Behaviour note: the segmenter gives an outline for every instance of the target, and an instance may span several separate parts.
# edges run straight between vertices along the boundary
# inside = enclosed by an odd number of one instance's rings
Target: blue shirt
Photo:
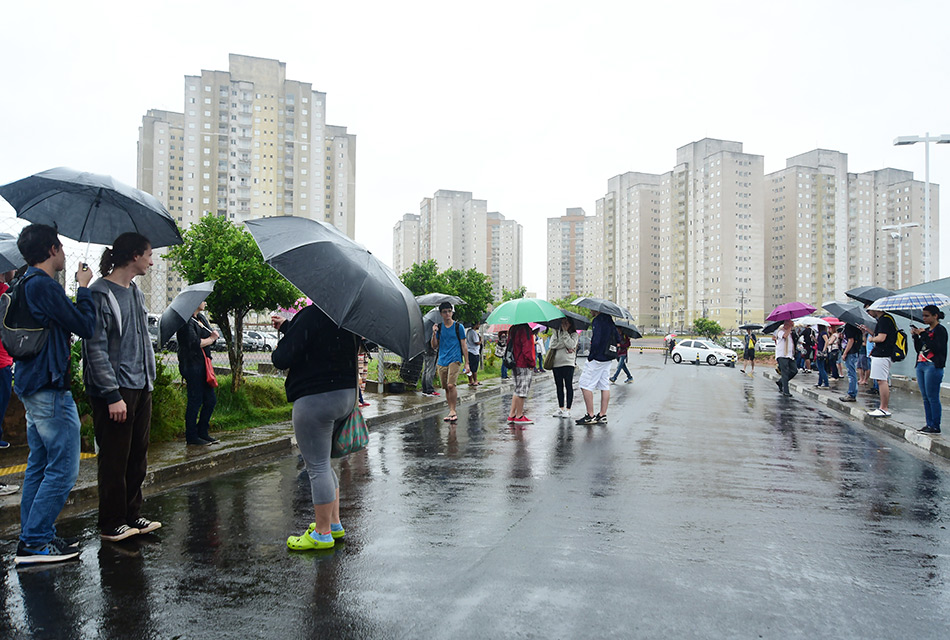
[[[75,305],[67,296],[62,286],[42,270],[31,266],[24,275],[39,274],[25,283],[24,291],[28,309],[37,321],[50,329],[47,343],[36,357],[26,360],[16,360],[14,389],[19,397],[29,396],[43,389],[69,389],[70,333],[74,333],[83,338],[92,338],[96,328],[96,316],[95,307],[89,288],[78,287]]]
[[[447,366],[454,362],[463,362],[460,340],[465,341],[466,330],[460,322],[455,322],[451,328],[446,327],[443,321],[438,332],[439,346],[439,351],[437,363],[440,366]]]

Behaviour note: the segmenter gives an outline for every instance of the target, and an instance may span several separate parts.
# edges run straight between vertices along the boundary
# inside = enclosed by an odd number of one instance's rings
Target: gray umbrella
[[[194,284],[184,288],[173,300],[169,306],[163,312],[159,322],[159,348],[163,347],[171,338],[188,320],[213,290],[216,281],[213,280]]]
[[[45,171],[0,187],[0,195],[12,205],[20,218],[56,227],[59,233],[76,241],[106,245],[111,245],[118,236],[125,232],[137,232],[145,236],[154,248],[180,244],[182,240],[175,221],[160,201],[151,195],[115,180],[111,177],[61,167]]]
[[[845,292],[845,295],[864,304],[870,304],[881,298],[895,295],[896,292],[890,290],[882,287],[872,286],[862,286],[851,289]],[[912,320],[923,323],[922,313],[917,310],[895,310],[890,312]]]
[[[874,327],[877,321],[869,315],[860,302],[855,302],[849,303],[845,302],[829,301],[821,306],[833,316],[841,321],[855,326],[864,325],[870,327]]]
[[[642,338],[642,334],[632,322],[621,320],[617,320],[615,325],[619,331],[632,339],[637,339]]]
[[[27,263],[20,253],[17,244],[17,238],[9,234],[4,233],[0,233],[0,273],[17,270]]]
[[[627,309],[613,302],[598,298],[584,297],[579,297],[570,304],[572,304],[617,317],[625,319],[632,320],[632,316]]]
[[[266,262],[296,286],[339,326],[383,346],[408,360],[424,349],[423,320],[414,297],[392,270],[364,248],[330,225],[319,221],[291,216],[279,216],[248,221],[246,225],[257,243]]]
[[[416,301],[420,306],[435,306],[439,305],[443,302],[449,302],[454,305],[461,305],[466,303],[460,297],[448,294],[436,293],[430,293],[414,297]]]
[[[566,310],[562,308],[560,310],[566,318],[572,319],[576,330],[585,330],[589,328],[591,323],[590,319],[580,314]],[[552,329],[560,329],[563,318],[559,318],[541,323]]]

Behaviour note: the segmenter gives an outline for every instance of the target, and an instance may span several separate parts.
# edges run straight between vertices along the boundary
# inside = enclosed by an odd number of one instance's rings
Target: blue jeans
[[[12,366],[0,368],[0,440],[2,440],[3,430],[2,431],[3,420],[8,406],[12,391]]]
[[[848,395],[855,399],[858,391],[857,374],[857,364],[860,356],[856,353],[850,353],[845,358],[845,363],[849,382],[848,391]]]
[[[21,500],[21,530],[20,539],[27,547],[37,548],[51,541],[56,534],[55,521],[63,507],[78,477],[80,445],[80,424],[77,410],[70,391],[45,389],[21,398],[26,410],[27,436],[30,451],[27,462]]]
[[[926,421],[926,425],[935,429],[940,429],[942,409],[940,398],[940,390],[945,369],[938,369],[931,363],[921,363],[917,364],[916,370],[918,385],[923,399]]]
[[[828,373],[826,365],[826,360],[827,359],[823,358],[817,361],[818,374],[818,386],[828,386],[829,382]]]
[[[628,379],[632,379],[632,376],[628,369],[626,365],[628,355],[619,355],[618,358],[618,366],[616,371],[611,378],[612,381],[616,381],[622,370],[626,373]]]

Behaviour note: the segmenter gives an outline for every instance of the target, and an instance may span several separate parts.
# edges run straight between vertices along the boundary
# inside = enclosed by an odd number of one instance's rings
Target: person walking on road
[[[82,341],[84,382],[91,401],[97,446],[99,514],[98,523],[102,539],[116,542],[134,535],[150,533],[161,527],[161,523],[141,516],[140,511],[143,502],[142,487],[146,474],[152,410],[152,392],[156,374],[156,363],[148,331],[146,298],[133,281],[135,277],[145,275],[152,264],[152,248],[147,238],[135,232],[127,232],[116,238],[112,248],[105,248],[100,263],[100,276],[90,287],[96,310],[96,331],[92,338]]]
[[[798,371],[795,360],[797,348],[794,331],[794,324],[792,320],[785,320],[782,325],[775,332],[776,358],[781,377],[776,383],[781,394],[786,397],[790,397],[789,386],[789,381],[797,375]]]
[[[185,436],[187,445],[206,446],[219,442],[209,434],[210,418],[215,407],[217,398],[214,388],[207,380],[206,360],[211,358],[211,347],[220,335],[214,331],[202,313],[206,307],[206,302],[202,301],[189,320],[177,332],[178,352],[178,368],[186,385],[187,401],[185,416]]]
[[[507,348],[511,351],[514,361],[513,375],[514,381],[514,386],[509,415],[507,419],[508,423],[522,426],[534,423],[525,414],[525,401],[529,394],[532,381],[532,374],[535,364],[536,352],[533,334],[528,324],[513,325],[509,330]]]
[[[878,408],[869,412],[868,415],[879,417],[888,417],[892,415],[889,409],[889,372],[897,336],[897,328],[892,316],[880,310],[868,309],[868,313],[878,321],[873,332],[867,326],[861,325],[861,329],[868,334],[868,341],[874,345],[870,355],[870,378],[878,384],[880,403]]]
[[[478,321],[466,331],[466,340],[467,356],[469,368],[469,385],[476,388],[479,384],[477,374],[479,367],[481,358],[482,340],[481,336],[479,332],[480,323]]]
[[[569,418],[573,401],[573,381],[576,359],[576,354],[579,338],[573,320],[569,318],[563,318],[559,327],[551,338],[549,349],[554,351],[553,371],[558,403],[558,410],[554,413],[554,417],[565,417]]]
[[[746,334],[743,338],[743,360],[742,373],[745,374],[747,364],[751,364],[751,374],[754,375],[755,357],[755,350],[757,339],[753,333],[752,329],[746,329]]]
[[[851,324],[846,324],[843,330],[842,336],[844,340],[844,345],[842,351],[842,358],[844,361],[848,377],[848,390],[847,394],[838,398],[843,402],[855,402],[858,390],[858,366],[861,357],[862,345],[862,333],[858,328]]]
[[[829,336],[824,326],[817,327],[816,348],[816,359],[818,374],[818,381],[815,388],[829,388],[828,370],[827,363],[829,344]]]
[[[95,305],[88,287],[92,274],[87,265],[81,265],[75,276],[78,283],[75,304],[68,298],[63,288],[55,279],[57,272],[65,270],[65,254],[55,229],[47,225],[33,224],[23,228],[16,245],[28,265],[21,284],[27,307],[33,316],[48,332],[47,342],[35,357],[16,361],[15,391],[26,409],[26,433],[30,451],[24,477],[20,507],[21,530],[14,561],[17,565],[65,561],[79,556],[78,541],[58,537],[55,522],[78,478],[80,446],[80,423],[77,409],[70,390],[70,332],[84,339],[92,338],[96,328]]]
[[[460,369],[467,374],[468,366],[465,362],[465,356],[467,352],[465,330],[461,323],[454,321],[453,316],[454,308],[450,302],[442,302],[439,307],[442,318],[441,322],[433,326],[433,332],[430,340],[432,348],[438,352],[437,365],[440,381],[446,396],[449,412],[443,421],[454,422],[458,419],[456,408],[458,396],[457,380]]]
[[[939,434],[941,430],[942,409],[940,395],[947,355],[948,333],[945,327],[938,322],[946,316],[934,304],[923,307],[922,318],[929,325],[925,328],[911,327],[915,349],[917,353],[916,371],[918,384],[923,400],[925,410],[926,426],[918,430],[924,433]]]
[[[289,320],[279,316],[271,316],[272,325],[284,335],[271,355],[274,366],[287,372],[285,387],[288,402],[293,402],[292,417],[294,433],[310,479],[314,520],[303,535],[287,537],[287,545],[290,550],[301,551],[331,548],[346,535],[341,523],[339,501],[339,480],[330,463],[334,427],[337,422],[346,419],[355,408],[358,396],[358,375],[357,364],[359,337],[339,327],[317,305],[308,305]]]
[[[591,346],[587,362],[580,376],[579,383],[585,402],[586,414],[575,422],[579,425],[588,425],[607,422],[607,411],[610,394],[610,384],[609,375],[612,361],[615,356],[620,337],[612,318],[606,314],[593,311]],[[596,389],[600,391],[600,413],[594,414],[594,406],[593,393]]]
[[[610,378],[610,383],[615,383],[619,376],[621,371],[625,372],[627,377],[624,383],[632,383],[634,378],[627,367],[628,352],[631,342],[629,337],[625,334],[621,334],[620,341],[617,345],[618,366],[614,374]]]

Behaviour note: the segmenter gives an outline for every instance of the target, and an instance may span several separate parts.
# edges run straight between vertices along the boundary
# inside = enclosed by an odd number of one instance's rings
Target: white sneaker
[[[10,495],[16,493],[20,489],[19,485],[13,484],[6,484],[0,483],[0,496]]]
[[[562,411],[562,417],[569,418],[571,417],[571,413],[570,409],[566,409]]]
[[[565,416],[562,409],[559,409],[554,412],[553,417],[557,417],[556,418]]]

